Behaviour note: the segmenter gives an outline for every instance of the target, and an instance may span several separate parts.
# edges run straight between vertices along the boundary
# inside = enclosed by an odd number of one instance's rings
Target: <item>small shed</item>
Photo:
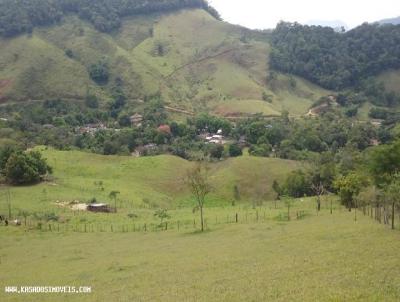
[[[96,212],[107,213],[112,212],[111,208],[106,204],[104,203],[92,203],[87,206],[87,210],[92,212]]]

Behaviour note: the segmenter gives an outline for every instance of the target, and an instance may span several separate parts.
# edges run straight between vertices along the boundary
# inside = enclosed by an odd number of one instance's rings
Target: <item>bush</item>
[[[389,111],[385,109],[378,108],[374,107],[376,108],[371,108],[369,113],[369,117],[371,118],[378,119],[387,119],[389,115]]]
[[[284,188],[285,191],[289,196],[297,198],[312,194],[311,185],[311,180],[307,174],[300,170],[296,171],[294,171],[290,174],[286,180]]]
[[[5,173],[5,169],[7,162],[11,155],[19,150],[16,146],[12,145],[6,145],[0,149],[0,174],[4,174]]]
[[[272,149],[271,145],[267,144],[262,144],[260,145],[252,145],[249,150],[250,155],[254,156],[267,157],[269,156],[272,150]]]
[[[232,157],[237,157],[243,155],[242,150],[238,144],[233,144],[229,146],[229,155]]]
[[[74,56],[74,54],[72,50],[70,49],[66,49],[65,51],[65,55],[68,57],[72,59]]]
[[[7,181],[12,184],[29,184],[39,182],[47,173],[51,173],[52,171],[51,167],[47,163],[41,156],[39,152],[34,151],[26,153],[20,151],[11,154],[6,163],[4,171],[5,176]]]
[[[96,64],[92,64],[89,68],[89,74],[92,80],[96,82],[97,84],[102,85],[107,84],[109,79],[109,70],[108,63],[103,60],[99,60]]]
[[[221,145],[220,145],[215,144],[211,145],[209,152],[211,158],[217,159],[221,159],[222,155],[223,157],[224,147]]]

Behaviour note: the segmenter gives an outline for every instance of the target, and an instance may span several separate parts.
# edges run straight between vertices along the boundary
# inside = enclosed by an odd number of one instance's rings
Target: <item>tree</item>
[[[117,196],[121,193],[118,191],[111,191],[109,194],[109,198],[114,200],[114,204],[115,212],[117,211]]]
[[[388,145],[384,145],[373,148],[369,154],[367,162],[369,171],[374,179],[375,184],[379,187],[383,187],[390,183],[393,179],[393,176],[400,172],[400,141],[396,141],[395,143]]]
[[[334,182],[334,187],[338,190],[340,198],[343,204],[347,207],[349,211],[355,206],[354,201],[355,197],[359,194],[363,186],[367,184],[366,180],[358,174],[353,172],[345,176],[341,176],[337,178]]]
[[[212,144],[209,151],[211,158],[220,159],[223,155],[224,149],[223,145],[217,144]]]
[[[229,147],[229,153],[230,157],[237,157],[242,155],[242,150],[238,144],[231,144]]]
[[[314,193],[317,197],[317,211],[319,212],[321,209],[321,196],[325,194],[325,188],[322,182],[318,182],[320,183],[313,183],[311,186],[312,189]]]
[[[200,210],[201,227],[201,231],[204,232],[204,218],[203,211],[206,200],[206,196],[211,192],[211,186],[208,179],[208,168],[204,163],[200,163],[195,166],[196,167],[187,173],[186,181],[195,199],[197,204],[194,210]]]
[[[17,152],[17,151],[21,151],[16,146],[12,145],[6,145],[0,149],[0,174],[4,174],[5,173],[5,169],[7,162],[11,155]]]
[[[284,187],[285,192],[290,196],[296,198],[302,197],[306,195],[310,195],[311,191],[311,182],[309,177],[305,172],[301,170],[297,170],[290,173],[285,182]]]
[[[170,214],[169,216],[167,209],[159,209],[155,211],[154,216],[160,219],[160,225],[162,224],[164,219],[166,219],[170,218]]]
[[[102,85],[107,84],[107,83],[109,79],[109,67],[107,62],[103,59],[94,64],[92,64],[89,68],[89,74],[92,80],[96,82],[97,84]]]
[[[321,196],[325,194],[329,189],[332,189],[332,183],[336,173],[335,164],[333,158],[333,154],[330,152],[322,152],[314,161],[310,161],[310,168],[309,173],[311,181],[311,188],[313,192],[317,197],[317,209],[319,213],[321,206]]]
[[[6,179],[9,183],[18,185],[25,184],[30,184],[38,182],[47,174],[52,173],[52,168],[47,164],[46,160],[42,158],[40,153],[35,151],[27,152],[18,151],[10,155],[5,166],[4,172]]]
[[[294,201],[291,197],[287,196],[284,196],[283,198],[284,202],[287,207],[287,219],[289,222],[290,218],[290,209]]]
[[[281,195],[283,194],[283,190],[281,186],[280,185],[277,180],[274,180],[273,183],[272,187],[276,194],[275,203],[275,209],[277,208],[277,204],[276,201],[281,199]]]
[[[391,203],[391,207],[392,211],[391,216],[391,226],[393,230],[395,227],[394,223],[395,209],[396,205],[398,205],[400,200],[400,175],[396,175],[393,180],[386,188],[384,193],[386,201],[390,203]]]

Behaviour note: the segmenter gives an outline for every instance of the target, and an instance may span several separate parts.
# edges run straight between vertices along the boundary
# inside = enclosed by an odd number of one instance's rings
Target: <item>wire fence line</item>
[[[29,231],[52,232],[66,232],[89,233],[101,233],[105,232],[116,233],[141,232],[160,232],[172,230],[180,231],[193,230],[195,231],[200,229],[200,218],[186,219],[168,220],[157,222],[138,222],[124,223],[96,222],[92,223],[82,222],[70,223],[72,222],[44,221],[26,218],[16,219],[17,223],[9,223],[10,227],[15,226]],[[272,216],[266,211],[236,212],[225,215],[221,215],[207,216],[204,220],[206,230],[214,226],[232,224],[244,224],[263,223],[273,221],[280,221],[299,220],[309,216],[309,211],[303,210],[299,210],[293,211],[289,217],[286,212],[282,212],[277,215]]]

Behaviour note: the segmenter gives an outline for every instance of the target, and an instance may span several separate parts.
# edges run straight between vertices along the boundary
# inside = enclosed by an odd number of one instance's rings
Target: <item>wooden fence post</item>
[[[392,220],[392,230],[396,229],[395,228],[394,223],[395,209],[395,202],[393,202],[392,205],[392,218],[391,216]]]

